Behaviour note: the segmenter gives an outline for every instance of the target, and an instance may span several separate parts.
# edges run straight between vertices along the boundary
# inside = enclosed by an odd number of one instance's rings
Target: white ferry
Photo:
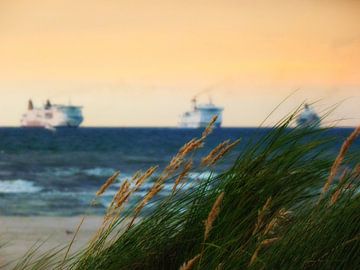
[[[224,109],[221,107],[215,106],[210,99],[208,104],[197,104],[197,100],[195,96],[192,100],[192,110],[188,111],[181,115],[179,126],[182,128],[201,128],[206,127],[215,115],[219,116],[214,124],[215,127],[221,127],[222,121],[222,113]]]
[[[31,99],[28,103],[28,108],[27,112],[22,115],[21,122],[21,126],[26,127],[43,127],[48,129],[52,129],[60,127],[77,127],[83,122],[82,107],[80,106],[65,105],[51,104],[48,99],[46,103],[42,108],[35,108]]]
[[[307,104],[304,105],[304,110],[301,112],[296,120],[297,124],[297,126],[302,127],[310,127],[308,126],[316,127],[320,127],[321,123],[321,120],[317,113]]]

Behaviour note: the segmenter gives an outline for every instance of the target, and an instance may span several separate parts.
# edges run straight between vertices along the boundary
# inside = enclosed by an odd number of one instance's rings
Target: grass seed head
[[[184,263],[179,269],[180,270],[189,270],[193,269],[193,268],[198,260],[200,259],[201,255],[202,254],[199,254],[197,255],[190,260]]]
[[[206,138],[213,130],[214,126],[215,123],[218,118],[218,117],[216,114],[211,120],[208,125],[205,129],[202,134],[202,138]]]
[[[136,189],[136,190],[155,172],[158,167],[159,166],[152,166],[154,167],[150,167],[145,173],[138,177],[135,183]]]
[[[226,146],[230,143],[230,140],[226,140],[215,147],[207,156],[202,159],[202,165],[204,166],[209,165],[215,156]]]
[[[136,216],[148,202],[157,194],[161,191],[164,186],[165,185],[163,185],[159,183],[155,183],[151,189],[144,198],[139,204],[136,208],[135,211],[136,215],[135,213]]]
[[[137,182],[138,178],[142,176],[143,174],[141,170],[137,170],[139,171],[135,172],[131,179],[132,184],[133,182]]]
[[[279,239],[280,238],[274,237],[276,238],[266,239],[264,240],[258,245],[253,254],[250,261],[249,266],[253,265],[255,261],[256,261],[258,257],[258,253],[260,252],[261,248],[271,245],[271,244]]]
[[[263,224],[263,222],[265,215],[266,212],[270,206],[271,205],[272,197],[270,196],[266,201],[262,209],[258,210],[258,214],[257,221],[255,225],[254,231],[253,231],[252,235],[255,235],[259,230]]]
[[[240,139],[232,143],[227,145],[221,149],[221,151],[211,160],[210,164],[213,165],[219,160],[225,156],[225,154],[226,154],[234,147],[240,142]]]
[[[330,171],[330,174],[322,190],[319,202],[322,198],[323,194],[327,192],[329,189],[336,175],[341,164],[344,159],[346,154],[353,143],[360,134],[360,126],[358,127],[357,127],[345,141],[342,146],[338,155],[334,162]]]
[[[193,163],[191,160],[189,161],[185,164],[185,165],[183,170],[176,179],[174,183],[173,189],[173,193],[175,191],[177,187],[183,180],[188,174],[191,169],[192,169]]]
[[[123,203],[129,196],[130,195],[129,191],[130,183],[127,181],[125,181],[119,189],[115,196],[114,195],[114,200],[115,208],[119,208]]]
[[[115,172],[112,176],[107,179],[107,180],[100,188],[96,193],[96,196],[100,196],[101,195],[108,189],[110,185],[112,185],[115,180],[116,180],[120,173],[118,170],[117,172]]]
[[[344,188],[341,184],[343,183],[345,179],[348,172],[348,169],[344,169],[344,170],[339,180],[339,186],[333,194],[330,199],[330,206],[334,204],[335,204]]]
[[[223,200],[224,194],[224,192],[222,192],[217,198],[215,202],[212,207],[211,211],[210,211],[207,219],[205,222],[205,226],[204,241],[204,243],[207,239],[211,230],[212,230],[213,224],[220,212],[220,206]]]

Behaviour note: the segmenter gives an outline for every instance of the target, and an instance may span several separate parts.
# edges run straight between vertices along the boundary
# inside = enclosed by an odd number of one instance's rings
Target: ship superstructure
[[[39,108],[34,107],[32,100],[29,100],[28,105],[28,109],[26,113],[24,113],[21,119],[21,126],[26,127],[42,127],[46,128],[69,127],[77,127],[83,122],[82,107],[80,106],[65,105],[51,104],[48,99],[46,103],[43,107]]]
[[[303,111],[301,112],[296,121],[298,126],[303,127],[308,127],[310,126],[315,127],[319,127],[321,123],[321,120],[317,113],[307,104],[305,104],[304,107]]]
[[[219,116],[214,124],[215,127],[221,127],[222,121],[222,116],[223,108],[214,105],[211,100],[211,98],[207,104],[197,104],[197,100],[195,96],[192,100],[192,110],[186,112],[181,115],[179,126],[183,128],[197,128],[206,127],[215,115]]]

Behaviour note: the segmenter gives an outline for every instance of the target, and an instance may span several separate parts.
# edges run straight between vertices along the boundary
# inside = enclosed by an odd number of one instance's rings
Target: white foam
[[[205,171],[203,172],[190,172],[189,174],[189,178],[193,180],[206,180],[210,178],[211,177],[215,177],[217,174],[211,171]]]
[[[62,177],[66,177],[71,176],[77,174],[81,171],[79,168],[73,167],[68,167],[66,168],[58,168],[51,170],[47,171],[50,173],[56,176]]]
[[[94,168],[88,169],[83,170],[84,173],[90,176],[107,177],[108,177],[114,174],[115,172],[115,170],[111,168],[105,168],[98,167]]]
[[[35,185],[34,184],[33,182],[21,179],[16,179],[18,180],[0,180],[0,193],[34,193],[38,192],[42,190],[42,188]]]

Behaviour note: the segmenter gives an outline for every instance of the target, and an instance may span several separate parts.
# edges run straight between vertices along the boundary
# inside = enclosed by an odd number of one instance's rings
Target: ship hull
[[[77,128],[81,125],[66,124],[62,124],[53,126],[46,124],[38,124],[28,123],[24,123],[26,124],[21,124],[21,127],[26,128],[45,128],[49,127],[60,128]]]
[[[200,107],[198,109],[197,107],[194,111],[186,112],[186,113],[182,115],[179,125],[180,128],[203,128],[208,126],[208,125],[213,119],[216,115],[217,118],[214,124],[215,129],[216,128],[220,128],[222,123],[222,108],[217,108],[217,107],[209,109],[204,109]]]
[[[31,127],[56,128],[60,128],[67,127],[76,128],[80,126],[83,121],[83,115],[82,117],[81,107],[71,106],[54,105],[46,109],[37,109],[33,108],[24,114],[21,120],[21,127]]]

